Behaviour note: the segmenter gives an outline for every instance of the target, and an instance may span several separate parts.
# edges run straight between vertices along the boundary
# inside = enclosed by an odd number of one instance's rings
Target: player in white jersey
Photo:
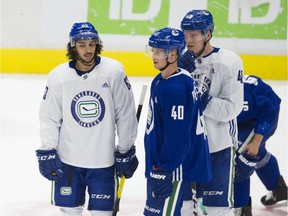
[[[96,30],[90,22],[74,23],[70,33],[70,41],[67,46],[67,56],[71,61],[62,64],[53,69],[49,74],[47,84],[40,109],[40,126],[41,146],[36,152],[38,159],[40,173],[46,178],[53,181],[52,200],[55,205],[60,207],[61,212],[65,215],[81,216],[84,209],[86,188],[89,195],[88,209],[93,216],[111,216],[113,208],[117,186],[117,178],[123,175],[127,178],[131,178],[138,165],[134,143],[137,133],[137,123],[134,99],[132,90],[122,64],[115,60],[105,57],[100,57],[102,49],[102,43]],[[115,143],[117,128],[118,144]]]
[[[188,62],[195,58],[195,64],[196,68],[194,71],[190,71],[193,78],[198,84],[203,104],[205,108],[204,113],[205,122],[207,129],[208,138],[212,167],[212,180],[208,183],[201,184],[201,192],[197,192],[199,196],[203,198],[203,203],[206,208],[208,215],[233,215],[232,206],[233,208],[234,147],[237,143],[237,126],[236,117],[241,112],[243,104],[243,64],[241,58],[235,53],[225,49],[213,47],[210,42],[213,34],[214,28],[213,16],[208,10],[192,10],[185,15],[181,22],[181,28],[184,32],[186,44],[188,50],[178,62],[179,67],[186,67]]]

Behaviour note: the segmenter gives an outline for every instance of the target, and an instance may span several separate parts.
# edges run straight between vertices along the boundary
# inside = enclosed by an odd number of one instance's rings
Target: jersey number
[[[249,106],[248,101],[244,101],[243,106],[243,111],[249,111]]]
[[[184,106],[173,106],[172,109],[171,113],[171,117],[175,120],[183,120],[184,118]]]
[[[243,70],[239,70],[238,72],[238,76],[237,80],[241,82],[239,83],[243,83]]]

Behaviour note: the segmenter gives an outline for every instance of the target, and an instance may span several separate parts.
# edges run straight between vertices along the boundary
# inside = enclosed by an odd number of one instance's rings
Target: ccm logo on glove
[[[116,162],[125,163],[130,162],[130,160],[131,160],[135,157],[137,156],[135,154],[130,157],[122,158],[116,158]]]
[[[44,156],[40,156],[36,157],[39,158],[37,159],[43,161],[47,160],[51,160],[51,159],[55,160],[56,158],[56,154],[52,155]]]

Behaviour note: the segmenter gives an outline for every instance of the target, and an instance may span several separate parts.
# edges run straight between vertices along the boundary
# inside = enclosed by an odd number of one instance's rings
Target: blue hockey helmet
[[[207,31],[207,30],[211,30],[211,33],[213,33],[214,29],[214,25],[213,18],[212,14],[207,10],[191,10],[193,11],[189,11],[184,17],[181,22],[181,27],[182,31],[187,30],[201,30],[205,35]]]
[[[69,36],[72,48],[74,45],[75,47],[75,42],[78,40],[90,40],[95,39],[98,44],[99,42],[99,37],[98,33],[92,24],[88,22],[82,22],[80,23],[75,23],[72,27]]]
[[[177,49],[178,51],[178,55],[181,55],[186,46],[185,42],[185,38],[183,32],[180,30],[174,28],[170,28],[166,27],[168,28],[163,28],[155,32],[150,36],[149,41],[149,46],[155,48],[163,49],[167,51],[169,51],[165,53],[169,53],[170,50]]]

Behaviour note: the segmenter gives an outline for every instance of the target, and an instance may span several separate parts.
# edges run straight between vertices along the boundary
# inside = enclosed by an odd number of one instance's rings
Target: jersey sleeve
[[[41,103],[39,112],[40,128],[41,149],[52,149],[57,147],[59,140],[59,135],[60,129],[62,122],[62,107],[61,102],[62,98],[60,85],[58,85],[56,80],[52,73],[48,75],[48,79],[47,84],[45,88],[43,97]]]
[[[240,122],[244,122],[253,119],[255,120],[255,124],[254,129],[255,133],[260,134],[264,136],[270,135],[275,132],[278,122],[278,118],[280,110],[280,106],[281,100],[269,85],[262,81],[259,77],[253,76],[249,76],[245,78],[244,91],[244,100],[246,105],[246,109],[241,112],[238,118]]]
[[[125,73],[124,68],[119,63],[119,68],[118,72],[113,75],[113,94],[115,113],[115,121],[118,137],[118,142],[117,149],[120,153],[124,153],[128,151],[134,144],[137,134],[137,124],[136,111],[135,106],[134,97],[131,84],[129,82],[128,78]]]
[[[218,69],[222,70],[222,80],[217,84],[221,85],[221,90],[220,95],[215,96],[211,95],[212,97],[211,101],[208,104],[204,112],[204,115],[210,118],[214,119],[218,121],[227,122],[231,120],[236,118],[241,111],[243,106],[243,65],[242,60],[238,56],[232,65],[227,66],[223,65]],[[214,81],[217,82],[219,81]]]

